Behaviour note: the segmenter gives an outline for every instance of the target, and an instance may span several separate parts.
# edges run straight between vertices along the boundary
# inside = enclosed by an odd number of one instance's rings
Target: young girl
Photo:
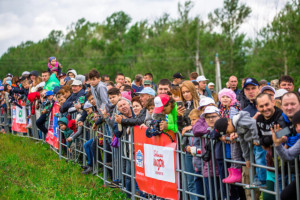
[[[234,115],[235,115],[241,110],[240,105],[237,100],[236,98],[236,94],[230,89],[224,88],[226,89],[223,89],[219,92],[218,97],[220,101],[220,113],[221,117],[225,118],[229,118],[232,119]],[[225,139],[225,136],[220,137],[219,133],[215,139],[217,139],[223,142],[225,142],[225,155],[227,159],[231,159],[233,152],[231,151],[235,150],[241,152],[240,145],[237,141],[237,143],[228,144]],[[225,179],[224,163],[223,158],[221,159],[217,159],[217,163],[219,168],[220,178],[223,179],[223,183],[228,183],[228,178],[230,178],[230,176],[226,178]],[[231,186],[231,197],[237,200],[239,191],[241,188],[235,186]],[[233,168],[238,169],[238,173],[240,169],[241,171],[241,165],[235,164],[230,164],[232,168],[228,168],[228,171],[231,172]],[[237,159],[240,160],[242,159],[241,156]],[[225,188],[223,184],[224,191],[225,191]],[[220,156],[223,157],[223,155]],[[240,178],[237,179],[240,180]],[[226,193],[223,194],[226,195]]]
[[[238,102],[236,99],[236,94],[230,89],[225,88],[220,91],[218,95],[219,99],[221,103],[220,109],[221,117],[223,118],[227,118],[232,119],[234,115],[235,115],[241,110]],[[227,158],[231,158],[231,157],[235,160],[242,160],[241,153],[237,154],[233,153],[236,152],[241,152],[241,150],[239,142],[236,142],[231,144],[231,146],[228,144],[225,145],[226,155]],[[241,165],[233,163],[232,163],[230,168],[228,168],[229,175],[227,178],[223,179],[223,183],[229,183],[228,180],[231,180],[231,173],[233,170],[237,172],[236,174],[238,174],[237,178],[237,182],[241,182]],[[218,139],[224,142],[226,142],[225,137],[226,136],[223,136]],[[234,158],[235,155],[238,155],[238,158]],[[230,156],[228,152],[232,152],[230,154]],[[229,182],[232,183],[232,181]]]
[[[59,63],[58,62],[56,58],[57,57],[51,57],[47,60],[49,61],[48,64],[48,71],[51,73],[55,73],[56,75],[57,76],[61,74],[62,68],[61,64]]]

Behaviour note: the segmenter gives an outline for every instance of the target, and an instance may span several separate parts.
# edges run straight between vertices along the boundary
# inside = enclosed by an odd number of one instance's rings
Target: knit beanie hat
[[[220,100],[222,96],[228,96],[231,100],[231,101],[230,105],[234,105],[237,101],[236,96],[236,94],[230,89],[225,88],[221,90],[218,94],[218,96],[219,100]]]
[[[214,125],[215,129],[219,134],[224,135],[225,135],[228,127],[228,119],[226,118],[221,118],[217,120]]]

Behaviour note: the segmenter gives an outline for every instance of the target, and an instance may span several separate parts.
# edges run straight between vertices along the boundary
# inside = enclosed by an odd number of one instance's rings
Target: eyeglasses
[[[210,117],[206,116],[205,115],[205,119],[213,120],[214,119],[218,117],[219,116],[213,115],[215,116],[208,116]]]

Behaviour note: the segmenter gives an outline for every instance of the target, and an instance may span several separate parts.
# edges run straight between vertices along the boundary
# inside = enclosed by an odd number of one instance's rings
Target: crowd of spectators
[[[81,174],[88,174],[93,173],[93,166],[95,162],[96,146],[106,144],[106,151],[118,147],[117,143],[118,137],[130,141],[130,135],[134,134],[130,127],[137,126],[147,129],[145,133],[147,137],[155,137],[166,133],[172,142],[176,140],[175,134],[179,132],[182,136],[182,144],[186,153],[184,157],[185,169],[187,173],[187,191],[203,195],[205,187],[207,191],[213,190],[214,186],[209,184],[209,178],[213,180],[214,176],[222,180],[218,187],[223,187],[223,198],[227,197],[225,184],[231,184],[229,195],[231,199],[249,199],[251,190],[245,192],[243,188],[233,183],[244,183],[249,184],[249,178],[250,154],[253,153],[255,163],[260,165],[274,167],[274,156],[273,145],[282,159],[288,161],[293,159],[300,154],[300,103],[299,90],[295,92],[294,79],[286,74],[269,83],[265,80],[258,81],[252,77],[245,78],[230,76],[225,88],[219,91],[215,91],[214,86],[205,76],[192,72],[187,81],[181,73],[175,73],[171,79],[161,79],[155,85],[152,73],[138,74],[132,79],[121,73],[116,74],[114,81],[108,76],[95,69],[90,70],[87,74],[81,75],[77,73],[75,69],[68,69],[66,75],[62,66],[55,57],[49,57],[48,69],[40,73],[36,71],[24,72],[19,77],[10,73],[4,78],[0,87],[1,95],[1,108],[10,110],[12,104],[21,108],[20,102],[24,101],[31,111],[27,116],[36,115],[36,125],[40,131],[40,136],[47,135],[48,131],[46,124],[54,104],[60,104],[59,121],[59,126],[71,158],[75,159],[74,149],[85,149],[88,161]],[[291,183],[282,190],[282,180],[287,177],[275,177],[275,172],[257,167],[253,187],[265,188],[271,191],[276,191],[275,182],[279,182],[279,188],[281,195],[281,199],[294,199],[296,195],[296,185],[294,176]],[[74,142],[78,138],[83,136],[83,124],[95,130],[104,125],[106,132],[112,139],[106,139],[99,133],[95,138],[87,134],[86,143]],[[236,162],[227,165],[229,176],[225,177],[224,162],[225,157],[234,161],[246,161],[246,166]],[[129,145],[124,145],[122,151],[124,156],[130,158],[133,150]],[[131,179],[126,176],[125,185],[127,190],[131,191]],[[131,164],[129,160],[125,162],[126,173],[131,174]],[[215,192],[206,192],[207,199],[217,199]],[[263,192],[263,199],[275,199],[274,195]],[[112,162],[112,155],[107,155],[106,161],[108,165]],[[213,149],[206,148],[210,142],[214,142]],[[204,181],[199,177],[190,174],[198,174],[203,175]],[[210,135],[210,140],[204,140],[204,135]],[[207,166],[212,166],[212,159],[215,159],[215,168]],[[195,196],[189,195],[190,199],[200,199]],[[210,158],[211,151],[214,151],[214,157]],[[28,123],[27,128],[31,128],[32,124]],[[221,143],[225,144],[224,153]],[[185,136],[189,133],[194,136]],[[238,80],[242,80],[240,86]],[[252,145],[253,151],[249,151]],[[293,169],[292,175],[296,175]],[[257,192],[258,198],[261,193]]]

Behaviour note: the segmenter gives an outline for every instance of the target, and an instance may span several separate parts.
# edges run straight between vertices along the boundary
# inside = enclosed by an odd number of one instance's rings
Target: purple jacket
[[[204,118],[200,118],[195,124],[193,127],[193,133],[195,137],[201,137],[209,133],[208,126],[206,123]],[[204,177],[208,177],[208,163],[202,160],[201,158],[194,156],[193,158],[193,162],[195,171],[198,171],[202,168],[202,173],[202,174]],[[198,146],[196,147],[201,148],[201,155],[203,155],[206,151],[204,147],[205,147],[205,138],[201,138],[202,141],[201,146],[202,147]],[[210,175],[211,177],[214,176],[213,171],[212,159],[209,163],[210,167]],[[219,176],[216,160],[215,161],[215,168],[216,176]],[[201,162],[199,162],[199,160],[203,161],[203,169],[201,165]]]

